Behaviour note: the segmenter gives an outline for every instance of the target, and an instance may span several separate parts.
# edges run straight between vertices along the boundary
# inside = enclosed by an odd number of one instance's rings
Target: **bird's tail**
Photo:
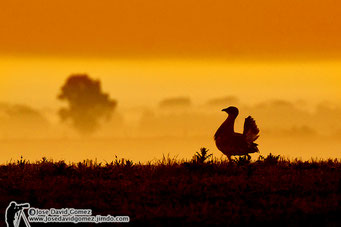
[[[259,130],[254,119],[250,116],[249,116],[245,119],[243,135],[245,136],[247,141],[252,144],[254,144],[254,146],[258,151],[257,144],[253,143],[259,136]]]

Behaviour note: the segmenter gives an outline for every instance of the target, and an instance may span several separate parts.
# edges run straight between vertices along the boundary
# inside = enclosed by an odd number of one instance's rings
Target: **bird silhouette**
[[[229,107],[222,110],[228,114],[227,118],[218,129],[215,134],[214,137],[216,144],[217,148],[228,157],[229,161],[231,161],[231,156],[238,155],[240,156],[245,155],[250,159],[251,158],[249,154],[252,153],[259,152],[258,148],[258,144],[253,142],[259,137],[259,130],[256,124],[254,119],[249,115],[245,120],[243,134],[237,133],[234,130],[234,126],[236,117],[238,116],[239,112],[238,108],[232,106]]]

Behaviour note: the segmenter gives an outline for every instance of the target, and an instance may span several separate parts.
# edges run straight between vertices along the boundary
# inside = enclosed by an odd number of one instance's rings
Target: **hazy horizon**
[[[255,160],[259,155],[277,154],[290,158],[300,158],[307,160],[314,158],[341,158],[339,150],[341,146],[340,140],[341,136],[341,105],[329,102],[320,103],[315,106],[301,100],[291,102],[286,100],[272,99],[250,105],[234,96],[224,96],[206,100],[203,104],[197,104],[187,97],[168,97],[162,100],[181,99],[189,100],[189,105],[162,106],[163,100],[153,105],[124,108],[117,107],[110,121],[103,121],[100,128],[91,136],[84,138],[78,134],[70,124],[63,124],[57,115],[58,107],[51,109],[30,107],[26,104],[18,105],[1,103],[0,108],[0,149],[3,153],[1,163],[19,159],[22,154],[25,159],[38,160],[44,157],[51,158],[55,160],[78,161],[86,159],[96,159],[100,162],[109,161],[116,155],[121,158],[127,158],[137,162],[144,162],[162,158],[163,155],[188,159],[202,147],[208,147],[217,159],[224,156],[215,146],[213,136],[215,131],[227,116],[221,109],[230,105],[235,105],[241,110],[236,122],[235,130],[241,133],[245,117],[252,115],[255,119],[261,131],[259,141],[261,153],[252,155]]]

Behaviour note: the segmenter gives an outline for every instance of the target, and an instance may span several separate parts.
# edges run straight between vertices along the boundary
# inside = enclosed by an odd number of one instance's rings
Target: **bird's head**
[[[234,107],[235,106],[231,106],[229,107],[221,110],[232,116],[237,117],[239,113],[239,112],[238,108]]]

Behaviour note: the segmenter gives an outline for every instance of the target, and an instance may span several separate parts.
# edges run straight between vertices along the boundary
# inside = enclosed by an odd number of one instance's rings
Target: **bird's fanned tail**
[[[250,116],[249,115],[246,119],[245,117],[244,129],[243,134],[248,142],[256,147],[257,145],[258,144],[253,143],[259,136],[259,130],[254,119]]]

